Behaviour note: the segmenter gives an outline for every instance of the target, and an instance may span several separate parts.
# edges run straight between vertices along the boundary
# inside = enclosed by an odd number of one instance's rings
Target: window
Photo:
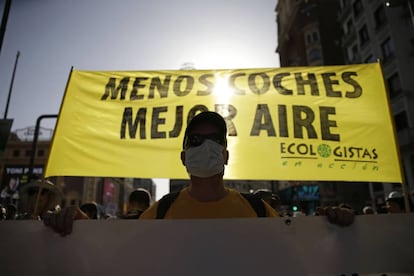
[[[383,26],[386,22],[387,20],[385,12],[385,9],[383,5],[381,5],[374,13],[375,26],[377,30],[378,29]]]
[[[371,63],[375,62],[375,59],[373,55],[369,55],[365,60],[365,63]]]
[[[31,156],[31,152],[33,151],[30,150],[26,150],[25,155],[27,157]]]
[[[353,28],[353,23],[351,19],[350,18],[347,22],[346,27],[347,31],[346,34],[350,34],[352,32]]]
[[[307,44],[311,44],[312,43],[312,39],[310,34],[307,34],[306,37]]]
[[[361,46],[368,42],[369,40],[369,35],[368,30],[366,25],[365,25],[359,30],[359,34],[360,44]]]
[[[321,51],[318,49],[312,49],[309,53],[309,61],[312,62],[318,60],[322,59],[321,58]]]
[[[392,98],[396,96],[401,93],[402,89],[401,90],[401,85],[399,75],[400,74],[396,73],[387,79],[387,81],[389,92],[390,98]]]
[[[402,111],[394,116],[395,125],[396,129],[397,132],[402,130],[406,128],[408,128],[408,120],[407,116],[406,111]]]
[[[343,9],[344,8],[346,4],[344,0],[340,0],[340,8]]]
[[[312,33],[307,33],[306,36],[306,42],[307,44],[311,44],[319,41],[319,37],[318,32],[313,31]]]
[[[388,38],[381,44],[381,48],[384,61],[385,61],[390,58],[394,56],[394,49],[392,45],[391,39],[389,38]]]
[[[354,45],[351,50],[350,59],[351,62],[356,62],[358,57],[358,49],[357,45]]]
[[[313,32],[312,34],[313,42],[318,42],[319,40],[319,36],[317,32]]]
[[[13,157],[19,157],[20,155],[20,151],[16,149],[16,150],[13,151]]]
[[[38,150],[37,155],[39,157],[43,157],[45,154],[44,150]]]
[[[353,5],[353,10],[355,17],[359,16],[362,13],[363,9],[362,1],[360,0],[356,0]]]

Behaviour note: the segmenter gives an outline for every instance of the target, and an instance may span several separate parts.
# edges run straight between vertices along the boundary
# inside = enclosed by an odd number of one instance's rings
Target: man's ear
[[[229,154],[228,150],[225,150],[224,155],[224,164],[227,165],[228,164]]]
[[[185,151],[181,151],[181,153],[180,157],[183,165],[185,166]]]

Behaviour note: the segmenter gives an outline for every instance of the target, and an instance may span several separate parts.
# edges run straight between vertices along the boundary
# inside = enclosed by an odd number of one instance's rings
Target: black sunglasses
[[[224,137],[221,135],[217,133],[214,133],[210,134],[189,134],[187,138],[187,142],[186,145],[190,147],[196,147],[200,145],[207,139],[215,142],[221,145],[224,145],[225,143]]]

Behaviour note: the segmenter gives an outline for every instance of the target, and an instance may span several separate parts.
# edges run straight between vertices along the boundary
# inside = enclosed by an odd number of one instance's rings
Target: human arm
[[[90,218],[83,212],[81,210],[78,206],[71,206],[63,209],[57,212],[49,212],[43,215],[43,221],[45,225],[51,228],[56,232],[63,236],[69,235],[72,231],[73,225],[74,220],[86,219]]]
[[[316,215],[325,216],[326,216],[329,222],[343,227],[352,225],[355,219],[355,214],[354,210],[346,208],[336,207],[318,207],[316,211]]]

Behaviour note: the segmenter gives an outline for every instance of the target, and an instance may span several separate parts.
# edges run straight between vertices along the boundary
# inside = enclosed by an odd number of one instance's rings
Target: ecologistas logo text
[[[370,148],[353,145],[348,146],[346,145],[333,145],[326,143],[288,143],[282,142],[280,145],[280,153],[282,160],[282,166],[299,166],[303,165],[302,161],[307,160],[314,160],[315,166],[319,168],[326,167],[333,169],[358,169],[365,170],[369,169],[377,171],[379,168],[378,162],[379,156],[378,152],[376,148]]]

